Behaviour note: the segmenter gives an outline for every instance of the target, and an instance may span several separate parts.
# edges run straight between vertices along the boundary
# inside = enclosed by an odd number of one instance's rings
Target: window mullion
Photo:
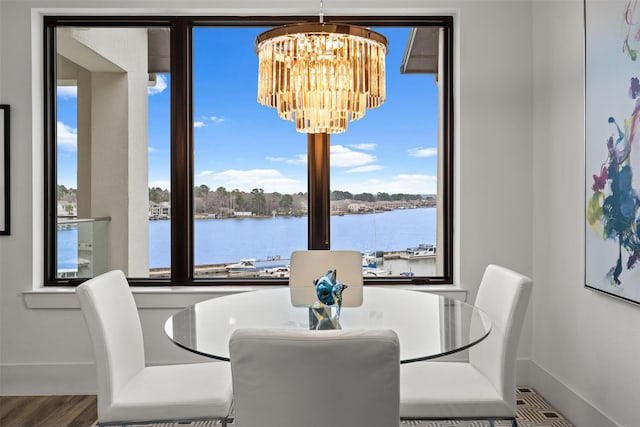
[[[320,134],[308,134],[308,188],[309,206],[308,245],[309,249],[330,249],[330,136],[325,133]]]
[[[44,271],[46,284],[56,283],[57,275],[57,192],[57,175],[56,126],[57,114],[56,107],[56,27],[47,16],[45,20],[44,44],[45,48],[44,55],[45,101],[45,161],[44,185],[45,191],[45,208],[44,217],[45,243],[44,254],[45,266]]]
[[[172,123],[171,132],[171,273],[172,283],[185,283],[191,281],[193,276],[193,205],[192,200],[193,178],[192,125],[191,73],[192,63],[191,59],[192,55],[191,50],[192,43],[191,26],[186,19],[177,19],[173,24],[171,30],[171,118]]]

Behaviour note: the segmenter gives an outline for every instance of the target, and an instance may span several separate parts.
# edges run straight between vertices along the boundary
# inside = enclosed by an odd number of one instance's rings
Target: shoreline
[[[436,255],[412,257],[407,250],[403,251],[395,251],[383,252],[381,256],[376,257],[376,267],[371,267],[363,266],[363,276],[392,275],[398,276],[408,272],[413,273],[416,264],[429,264],[435,266]],[[256,269],[251,271],[235,272],[230,272],[226,269],[237,262],[209,264],[198,265],[194,266],[194,272],[196,277],[209,277],[228,278],[251,277],[262,278],[277,277],[279,278],[288,277],[288,274],[284,275],[271,276],[267,273],[270,268],[284,267],[288,268],[289,264],[289,259],[281,258],[283,259],[261,260],[256,260],[256,264],[264,264],[260,266],[256,265]],[[169,277],[171,272],[170,267],[154,267],[149,269],[149,278],[156,278]],[[403,272],[395,272],[394,264],[404,267],[409,266],[409,268],[402,268]],[[390,268],[385,271],[385,263]]]
[[[231,215],[219,216],[218,214],[208,213],[194,213],[194,219],[204,220],[225,219],[268,219],[276,217],[281,218],[293,218],[308,217],[308,213],[296,214],[284,214],[276,213],[269,215],[260,215],[256,214],[248,215]],[[367,209],[356,211],[331,211],[329,216],[378,214],[400,210],[404,210],[423,209],[436,208],[435,203],[431,206],[414,206],[394,208],[379,208],[367,207]],[[149,221],[167,220],[171,219],[171,215],[162,215],[158,216],[149,216]]]

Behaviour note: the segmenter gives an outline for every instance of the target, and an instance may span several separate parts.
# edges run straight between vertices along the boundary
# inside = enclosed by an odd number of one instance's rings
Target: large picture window
[[[452,17],[335,17],[336,21],[369,27],[388,38],[390,48],[386,57],[386,102],[350,124],[346,132],[334,135],[297,133],[293,123],[280,119],[274,110],[257,103],[257,75],[256,36],[275,26],[305,20],[299,17],[267,18],[45,17],[45,68],[46,100],[45,283],[49,285],[73,285],[110,269],[122,269],[131,283],[180,285],[215,284],[286,284],[290,252],[301,249],[353,249],[361,251],[366,284],[452,283],[453,210]],[[312,156],[322,156],[330,171],[323,175],[310,166]]]

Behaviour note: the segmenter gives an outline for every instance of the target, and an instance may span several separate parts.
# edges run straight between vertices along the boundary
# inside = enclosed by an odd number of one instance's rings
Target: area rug
[[[537,393],[531,387],[519,387],[517,390],[517,423],[519,427],[572,427],[572,424],[568,421]],[[490,427],[489,421],[440,421],[418,420],[407,420],[400,422],[400,427]],[[135,427],[211,427],[220,426],[220,423],[215,421],[200,421],[189,423],[167,423],[145,424],[135,424]],[[511,426],[510,421],[495,421],[495,427]],[[234,427],[234,423],[229,423],[228,427]],[[98,426],[96,422],[92,427]],[[365,426],[353,426],[356,427],[367,427]]]

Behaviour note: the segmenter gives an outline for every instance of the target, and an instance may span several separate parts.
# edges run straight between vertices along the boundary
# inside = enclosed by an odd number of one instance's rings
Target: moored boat
[[[375,256],[375,255],[368,253],[364,253],[362,259],[362,267],[365,268],[376,268],[377,266],[377,260]]]
[[[402,258],[408,259],[431,258],[436,256],[436,249],[435,245],[427,244],[421,244],[415,248],[408,248],[406,255],[402,256]]]
[[[284,278],[289,277],[290,272],[290,268],[287,264],[287,266],[281,266],[270,268],[266,268],[261,272],[259,276],[263,277]]]
[[[363,277],[375,277],[388,276],[392,273],[388,271],[383,269],[376,268],[372,268],[364,267],[363,270]]]
[[[239,263],[232,264],[225,266],[225,270],[230,273],[239,272],[253,272],[257,270],[257,268],[255,264],[256,260],[247,258],[245,259],[241,259]]]

